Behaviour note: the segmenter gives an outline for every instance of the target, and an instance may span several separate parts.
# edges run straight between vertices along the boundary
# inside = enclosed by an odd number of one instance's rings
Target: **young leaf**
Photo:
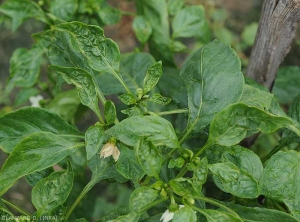
[[[209,165],[209,169],[212,171],[215,184],[223,191],[242,198],[254,198],[258,197],[259,193],[258,181],[254,177],[243,170],[238,168],[237,166],[231,163],[216,163],[218,164]]]
[[[188,92],[189,118],[187,126],[181,136],[181,142],[188,138],[190,134],[194,134],[199,132],[207,126],[213,118],[215,114],[223,109],[230,104],[237,102],[240,98],[243,90],[244,82],[244,78],[241,72],[241,64],[235,52],[227,45],[217,40],[215,40],[194,53],[188,58],[184,64],[180,74],[187,88]]]
[[[170,0],[167,2],[168,10],[169,14],[172,16],[174,16],[184,5],[184,0]]]
[[[239,102],[247,104],[248,106],[252,106],[257,107],[262,109],[264,108],[269,109],[271,105],[272,100],[274,96],[273,94],[269,93],[252,86],[245,84],[242,96]]]
[[[200,190],[195,190],[195,188],[193,185],[193,184],[190,179],[184,178],[176,178],[178,179],[173,179],[169,181],[169,184],[173,191],[175,193],[180,196],[185,196],[189,195],[193,196],[193,195],[197,196],[202,191]]]
[[[20,142],[18,144],[10,155],[6,160],[0,171],[0,195],[4,194],[18,179],[31,173],[45,169],[59,162],[67,156],[71,155],[78,148],[83,146],[83,143],[78,143],[71,141],[75,139],[70,135],[58,135],[48,132],[35,132],[28,136]]]
[[[195,168],[193,170],[193,175],[192,182],[195,188],[199,190],[201,190],[202,186],[206,181],[208,172],[208,162],[206,157],[205,157],[200,161],[199,165],[195,166]]]
[[[43,11],[38,4],[33,1],[29,0],[8,0],[10,1],[5,1],[0,7],[0,12],[12,18],[12,30],[14,31],[26,20],[30,18],[34,18],[40,21],[47,23],[47,20],[45,16]]]
[[[128,105],[136,104],[136,97],[134,95],[130,94],[123,94],[117,97],[125,104]]]
[[[117,118],[116,112],[116,108],[113,102],[109,100],[107,101],[106,101],[104,110],[104,114],[106,122],[108,125],[113,124]]]
[[[82,137],[82,133],[78,131],[57,115],[49,112],[43,109],[32,107],[26,107],[10,113],[1,117],[0,118],[0,148],[4,151],[10,153],[19,142],[30,134],[36,132],[44,131],[45,132],[51,132],[55,134],[60,135],[68,136],[76,140],[80,139]]]
[[[281,222],[297,222],[298,220],[294,218],[290,215],[284,212],[272,209],[269,209],[257,207],[247,207],[234,204],[228,204],[228,206],[238,214],[240,215],[240,216],[244,221],[259,222],[263,221],[268,222],[280,221]]]
[[[143,116],[143,112],[136,106],[134,106],[129,108],[128,108],[124,110],[121,110],[122,113],[128,115],[129,117],[136,116]]]
[[[36,82],[38,78],[40,72],[40,68],[42,60],[43,51],[40,48],[36,47],[32,47],[32,48],[28,50],[24,48],[19,48],[15,50],[10,60],[10,75],[7,81],[8,86],[9,85],[13,85],[21,87],[32,87]]]
[[[156,93],[157,94],[152,95],[148,100],[155,103],[162,105],[166,105],[170,103],[173,100],[170,98],[161,96],[160,94]]]
[[[76,12],[76,11],[78,7],[78,0],[65,0],[63,1],[59,0],[53,0],[49,2],[50,4],[50,12],[57,17],[62,20],[68,21],[68,20],[72,19],[72,18]]]
[[[150,24],[147,19],[143,16],[141,15],[137,15],[134,19],[132,25],[132,27],[138,40],[139,40],[141,44],[145,44],[148,40],[152,33],[152,28]]]
[[[214,141],[214,143],[225,146],[231,146],[236,144],[246,137],[250,136],[260,131],[264,133],[270,133],[276,131],[277,129],[285,127],[293,124],[292,121],[285,117],[276,116],[255,107],[251,107],[241,103],[237,103],[229,106],[217,114],[215,116],[211,123],[210,128],[209,141]]]
[[[104,130],[102,126],[96,125],[92,126],[86,131],[85,137],[86,145],[87,160],[90,160],[101,148],[109,138],[104,134]]]
[[[143,169],[141,167],[140,163],[139,163],[137,158],[135,155],[134,151],[130,149],[123,145],[119,145],[120,151],[120,156],[116,164],[116,168],[118,172],[126,178],[129,179],[133,180],[135,182],[139,182],[142,178],[144,175]]]
[[[158,82],[162,74],[162,62],[160,61],[150,67],[147,71],[146,75],[144,79],[143,90],[144,88],[144,94],[145,94],[151,90]]]
[[[172,222],[184,222],[182,221],[191,222],[197,222],[197,217],[195,212],[188,206],[185,206],[181,208],[176,212],[175,212]]]
[[[143,169],[145,173],[149,176],[156,177],[158,178],[159,173],[163,162],[163,160],[156,146],[154,146],[152,142],[147,141],[143,139],[141,139],[138,144],[135,151],[139,163]]]
[[[204,37],[204,39],[208,39],[211,37],[205,37],[210,31],[210,30],[206,21],[204,10],[203,6],[199,5],[194,5],[196,6],[187,6],[176,13],[174,18],[172,22],[173,33],[172,36],[173,39],[181,37]]]
[[[116,138],[120,141],[130,146],[136,146],[136,145],[141,137],[145,137],[151,141],[152,141],[155,146],[163,145],[167,146],[171,148],[177,148],[180,146],[172,124],[163,118],[155,116],[133,116],[122,121],[105,132],[108,135],[112,136]]]
[[[207,218],[207,222],[244,222],[241,219],[232,214],[225,212],[223,212],[215,210],[205,209],[200,210],[202,211],[203,215]]]
[[[45,215],[49,214],[57,207],[65,202],[71,191],[73,185],[73,181],[74,177],[72,168],[70,162],[68,162],[68,166],[67,170],[59,171],[53,173],[49,176],[43,179],[37,183],[34,187],[32,191],[32,202],[37,210],[37,216]]]
[[[158,191],[145,186],[146,187],[141,187],[134,190],[131,195],[130,198],[129,203],[129,207],[131,211],[138,214],[143,213],[143,211],[147,210],[147,207],[151,205],[156,199],[158,196]]]
[[[113,7],[109,6],[109,4],[105,5],[102,5],[102,6],[98,13],[99,18],[100,18],[105,25],[110,25],[118,23],[121,19],[121,11]]]
[[[68,84],[72,84],[76,86],[81,101],[83,105],[87,106],[93,110],[97,115],[98,117],[102,115],[101,114],[98,105],[98,99],[96,89],[96,84],[94,81],[92,76],[87,72],[86,71],[79,68],[67,67],[50,66],[51,68],[63,76],[63,77]]]
[[[267,163],[260,179],[260,183],[261,193],[262,194],[273,199],[280,200],[280,201],[287,200],[299,200],[300,196],[300,192],[299,185],[300,177],[299,173],[300,167],[299,163],[300,159],[300,155],[298,152],[290,150],[292,151],[284,152],[280,151],[271,157]]]

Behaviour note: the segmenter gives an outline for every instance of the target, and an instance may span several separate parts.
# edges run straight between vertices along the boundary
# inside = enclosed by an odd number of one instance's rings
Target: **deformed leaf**
[[[244,222],[241,219],[232,214],[225,212],[214,210],[208,209],[204,209],[202,210],[201,210],[203,214],[207,219],[207,222]]]
[[[181,208],[176,212],[175,213],[172,221],[175,222],[184,222],[182,221],[191,222],[197,222],[197,217],[195,212],[188,206],[185,206]]]
[[[40,68],[42,60],[43,51],[40,48],[36,47],[30,48],[32,49],[19,48],[15,50],[10,60],[10,75],[7,81],[8,86],[9,85],[13,85],[21,87],[32,87],[36,82],[38,78],[40,72]]]
[[[4,151],[10,153],[19,142],[30,134],[36,132],[41,132],[39,131],[47,132],[51,132],[58,135],[69,135],[71,139],[73,135],[75,140],[81,139],[83,134],[67,123],[67,122],[57,115],[49,112],[43,109],[32,107],[25,107],[0,117],[0,148]]]
[[[67,83],[75,85],[78,91],[80,99],[83,105],[87,106],[93,110],[97,115],[97,116],[101,116],[101,114],[98,105],[98,99],[96,89],[96,84],[94,81],[93,77],[89,73],[82,69],[73,67],[66,67],[50,66],[51,68],[52,69],[61,74]]]
[[[57,16],[60,19],[68,21],[69,20],[73,17],[78,7],[78,0],[63,0],[65,1],[57,0],[53,0],[49,2],[50,4],[50,11],[53,15]]]
[[[160,61],[151,66],[147,71],[146,75],[144,79],[143,90],[144,88],[144,94],[145,94],[151,90],[158,82],[162,74],[162,62]]]
[[[239,197],[246,198],[254,198],[258,197],[259,193],[259,189],[258,182],[254,177],[243,170],[238,168],[237,166],[231,163],[216,163],[218,164],[209,165],[209,169],[212,171],[215,184],[223,191]]]
[[[127,109],[123,110],[120,111],[123,113],[129,116],[129,117],[134,116],[143,116],[143,112],[136,106],[134,106]]]
[[[119,96],[118,97],[123,103],[127,105],[131,105],[136,103],[136,97],[134,95],[130,94],[122,94]]]
[[[57,207],[65,202],[71,191],[73,185],[73,181],[74,177],[70,161],[68,162],[68,166],[67,170],[59,171],[55,172],[51,174],[47,177],[41,180],[33,187],[32,194],[32,202],[37,210],[37,216],[48,214]]]
[[[194,189],[193,184],[190,179],[184,178],[177,178],[169,181],[169,184],[173,191],[175,193],[180,196],[186,196],[188,195],[195,196],[193,195],[197,196],[202,191],[200,190],[195,190],[195,187]]]
[[[52,167],[49,167],[49,168],[39,171],[33,173],[25,176],[26,181],[33,187],[41,180],[46,177],[50,175],[54,171]]]
[[[148,209],[147,208],[149,205],[150,207],[153,202],[158,196],[158,191],[145,186],[146,187],[141,187],[134,190],[131,195],[130,198],[129,203],[129,207],[131,211],[136,213],[139,214],[143,212],[143,211]]]
[[[237,102],[240,98],[243,90],[244,82],[244,78],[241,69],[241,63],[234,50],[230,46],[219,41],[215,40],[193,53],[185,62],[181,71],[180,75],[187,88],[188,94],[188,100],[189,112],[188,123],[184,131],[181,136],[181,141],[183,141],[191,135],[199,132],[207,126],[211,121],[216,113],[220,111],[230,104]]]
[[[132,25],[132,27],[134,31],[137,38],[141,43],[142,44],[146,43],[150,36],[151,36],[152,32],[152,28],[150,24],[146,18],[142,15],[137,15],[134,19]]]
[[[105,132],[108,135],[112,136],[116,138],[120,141],[130,146],[135,146],[140,138],[144,137],[153,142],[155,146],[163,145],[167,146],[171,148],[179,148],[179,143],[176,134],[171,123],[163,118],[155,116],[132,116],[122,121]]]
[[[129,214],[121,216],[113,220],[109,220],[108,222],[137,222],[139,221],[140,215],[133,212],[130,212]]]
[[[117,118],[116,109],[116,108],[113,102],[109,100],[107,101],[106,101],[104,110],[104,114],[106,122],[108,125],[113,124]]]
[[[102,126],[98,125],[93,125],[95,126],[91,126],[86,132],[85,136],[86,146],[87,160],[90,160],[101,148],[109,138],[104,133],[104,129]]]
[[[170,103],[173,100],[170,98],[161,96],[160,94],[156,93],[157,94],[152,95],[148,100],[155,103],[162,105],[166,105]]]
[[[31,173],[45,169],[59,162],[67,156],[68,156],[75,152],[77,148],[84,146],[82,143],[74,142],[73,141],[72,135],[57,135],[50,132],[35,132],[28,136],[20,142],[18,144],[10,155],[6,160],[1,169],[0,174],[0,178],[1,182],[0,187],[0,195],[4,194],[18,179]]]
[[[277,129],[285,127],[294,124],[291,120],[285,117],[277,116],[255,107],[251,107],[241,103],[237,103],[229,106],[217,114],[215,116],[210,125],[209,141],[214,141],[214,143],[225,146],[231,146],[236,144],[246,137],[250,136],[260,131],[264,133],[270,133],[276,131]]]

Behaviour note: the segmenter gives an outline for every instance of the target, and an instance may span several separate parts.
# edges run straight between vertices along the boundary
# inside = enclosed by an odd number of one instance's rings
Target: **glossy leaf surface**
[[[176,212],[175,213],[172,221],[175,222],[183,222],[181,221],[190,222],[197,222],[197,217],[195,212],[188,206],[185,206],[181,208]]]
[[[148,187],[141,187],[136,189],[135,189],[130,196],[129,205],[130,210],[136,213],[141,213],[145,210],[148,209],[146,208],[154,202],[158,196],[158,191],[152,189]]]
[[[207,219],[207,222],[241,222],[243,221],[234,215],[226,212],[225,212],[214,210],[206,209],[201,211],[203,211],[203,213]]]
[[[96,153],[100,151],[100,150],[107,141],[109,138],[104,134],[104,130],[102,126],[96,125],[92,126],[86,131],[85,137],[86,145],[87,160],[90,160]]]
[[[116,109],[116,108],[113,102],[109,100],[107,101],[106,101],[104,110],[104,114],[106,122],[108,125],[113,124],[117,118]]]

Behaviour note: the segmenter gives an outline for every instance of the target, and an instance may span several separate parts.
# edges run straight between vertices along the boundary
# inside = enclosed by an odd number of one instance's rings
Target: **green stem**
[[[203,201],[211,204],[221,208],[236,216],[237,217],[242,220],[238,214],[226,206],[212,199],[206,197],[196,196],[192,196],[196,199],[201,200]]]
[[[165,197],[167,198],[163,198],[155,201],[154,202],[143,209],[142,208],[142,212],[144,212],[157,205],[167,200],[169,198]]]
[[[68,210],[65,216],[65,219],[68,219],[71,214],[75,208],[86,194],[90,191],[95,184],[93,183],[95,182],[90,181],[84,188],[73,204]]]
[[[120,75],[119,74],[115,72],[116,71],[111,68],[111,73],[112,71],[111,75],[112,73],[115,77],[122,85],[125,89],[128,94],[131,94],[131,92]]]
[[[178,110],[174,110],[161,112],[155,113],[161,116],[164,115],[176,114],[183,113],[187,113],[188,111],[188,109],[176,109]]]
[[[19,212],[23,215],[28,216],[30,216],[30,214],[24,210],[12,203],[2,198],[1,197],[1,201],[8,206],[14,209]]]

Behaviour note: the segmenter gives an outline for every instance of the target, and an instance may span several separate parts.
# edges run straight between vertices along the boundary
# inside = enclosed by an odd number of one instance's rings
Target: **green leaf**
[[[117,97],[125,104],[128,105],[136,104],[136,97],[134,95],[130,94],[123,94]]]
[[[80,54],[87,58],[89,65],[95,70],[101,72],[107,72],[113,74],[117,78],[121,78],[118,73],[120,60],[120,53],[117,44],[110,39],[105,38],[103,31],[100,27],[91,25],[87,25],[79,22],[67,22],[69,23],[64,23],[54,26],[54,30],[60,31],[59,32],[64,44],[69,44],[68,41],[70,42],[70,39],[74,39],[79,48]]]
[[[0,117],[0,148],[5,152],[10,153],[19,142],[30,134],[36,132],[44,131],[45,132],[51,132],[55,134],[65,136],[74,137],[74,141],[80,139],[82,135],[82,133],[78,131],[57,115],[49,112],[43,109],[32,107],[25,107]]]
[[[139,40],[141,44],[145,44],[148,40],[152,33],[152,28],[149,22],[146,18],[145,16],[141,15],[137,15],[134,19],[132,25],[132,27],[138,40]]]
[[[15,103],[14,101],[15,106],[20,106],[22,105],[29,100],[30,97],[35,96],[39,94],[39,90],[35,88],[22,88],[18,93],[15,98]]]
[[[264,108],[269,109],[271,105],[272,100],[274,96],[273,94],[269,93],[252,86],[245,84],[244,86],[244,90],[241,98],[239,102],[247,104],[249,106],[257,107],[262,109]]]
[[[296,66],[288,66],[279,69],[275,80],[274,85],[272,92],[279,100],[280,104],[290,104],[295,97],[300,93],[299,87],[300,83],[300,67]]]
[[[10,211],[5,205],[1,199],[0,197],[0,219],[3,221],[15,222],[15,220],[16,222],[15,217],[11,211],[10,213]]]
[[[50,4],[50,12],[54,15],[60,19],[65,20],[67,21],[72,19],[72,18],[76,12],[78,7],[78,0],[63,0],[65,1],[57,0],[53,0],[49,2]]]
[[[143,213],[143,211],[147,210],[148,207],[155,201],[158,196],[158,191],[156,190],[154,190],[148,187],[141,187],[136,189],[132,192],[129,202],[129,207],[131,211],[138,214]]]
[[[285,222],[296,222],[299,220],[297,220],[290,215],[281,211],[270,209],[254,207],[247,207],[234,204],[228,204],[229,207],[241,216],[241,217],[244,221],[259,222],[272,222],[276,221]]]
[[[180,196],[188,196],[186,195],[197,196],[202,191],[200,190],[195,190],[193,184],[190,179],[184,178],[176,178],[178,179],[173,179],[169,181],[169,186],[172,188],[173,192]]]
[[[127,108],[129,109],[121,110],[122,113],[128,115],[129,117],[134,116],[143,116],[143,112],[136,106],[132,106],[134,107]]]
[[[52,167],[49,167],[49,168],[39,171],[33,173],[25,176],[26,181],[33,187],[41,180],[46,177],[50,175],[54,171]]]
[[[169,44],[169,47],[171,51],[176,53],[177,52],[184,52],[182,51],[187,50],[187,46],[179,41],[173,40],[171,40]]]
[[[299,200],[300,196],[300,190],[299,186],[300,177],[299,173],[300,167],[299,162],[300,164],[300,155],[297,151],[292,151],[284,152],[280,151],[272,156],[266,165],[261,177],[260,182],[261,194],[262,194],[273,199],[280,200],[292,200],[294,199]]]
[[[92,76],[87,72],[86,71],[79,68],[67,67],[50,66],[51,68],[52,69],[62,75],[62,76],[68,84],[72,84],[76,86],[82,104],[90,108],[96,113],[98,117],[102,115],[101,114],[98,105],[98,100],[96,88],[97,87]]]
[[[212,171],[215,184],[223,191],[242,198],[254,198],[258,197],[259,193],[258,181],[254,177],[243,170],[238,168],[237,166],[231,163],[216,163],[218,164],[209,165],[209,169]]]
[[[129,214],[121,216],[113,220],[109,220],[108,222],[137,222],[139,221],[140,215],[133,212],[130,212]]]
[[[68,156],[75,152],[77,148],[84,146],[82,143],[77,143],[70,140],[74,140],[71,135],[58,135],[48,132],[35,132],[28,136],[20,142],[18,144],[10,155],[6,160],[0,172],[0,178],[1,182],[0,187],[0,195],[4,194],[18,179],[31,173],[45,169],[59,162],[67,156]]]
[[[178,140],[172,125],[168,121],[163,118],[155,116],[134,116],[126,119],[122,121],[105,132],[107,134],[116,138],[120,141],[130,146],[136,146],[136,145],[141,137],[145,137],[149,140],[152,141],[155,146],[163,145],[167,146],[171,148],[178,148],[179,146]]]
[[[8,86],[9,85],[13,85],[21,87],[32,87],[36,82],[38,78],[40,72],[40,68],[42,60],[43,51],[39,48],[38,47],[34,47],[28,50],[24,48],[19,48],[15,50],[10,60],[10,75],[7,81]]]
[[[59,171],[53,173],[49,176],[43,179],[37,183],[34,187],[32,191],[32,204],[36,207],[37,211],[37,216],[49,214],[57,207],[65,202],[71,191],[73,185],[73,181],[74,177],[72,168],[70,162],[68,162],[68,166],[67,170]]]
[[[188,124],[181,137],[183,142],[190,134],[194,134],[199,132],[207,126],[211,121],[215,114],[223,109],[227,106],[238,101],[240,98],[243,90],[244,82],[244,78],[241,72],[241,64],[239,59],[233,49],[229,46],[217,40],[215,40],[192,54],[185,62],[181,71],[180,75],[186,86],[188,91],[188,99],[189,111]]]
[[[184,222],[182,221],[189,222],[197,222],[197,217],[195,212],[188,206],[185,206],[181,208],[176,212],[175,213],[172,222]]]
[[[49,104],[47,104],[45,108],[51,112],[57,114],[67,121],[75,122],[75,116],[79,106],[81,104],[80,99],[80,98],[76,89],[66,91],[59,93],[51,100]]]
[[[26,20],[30,18],[34,18],[40,21],[47,23],[47,20],[45,16],[43,11],[38,4],[33,1],[29,0],[8,0],[10,1],[5,1],[0,7],[0,12],[12,18],[12,30],[14,31]]]
[[[170,0],[167,2],[168,10],[169,14],[172,16],[174,16],[184,5],[184,0]]]
[[[207,222],[241,222],[243,221],[234,215],[226,212],[223,212],[215,210],[206,209],[202,209],[201,211],[206,218],[207,218]]]
[[[173,39],[183,37],[185,38],[190,37],[205,37],[209,32],[209,28],[207,23],[206,20],[203,6],[199,5],[196,5],[192,6],[187,6],[176,13],[174,18],[172,22],[173,33],[172,36]]]
[[[212,121],[210,127],[210,132],[208,140],[217,144],[225,146],[231,146],[236,144],[246,137],[250,136],[260,131],[264,133],[270,133],[276,131],[277,129],[285,127],[293,124],[293,122],[285,117],[279,117],[264,111],[255,107],[251,107],[241,103],[237,103],[229,106],[222,111],[217,114]]]
[[[157,147],[152,144],[154,143],[141,139],[143,140],[140,140],[138,145],[135,150],[138,161],[141,166],[146,174],[150,176],[158,178],[159,173],[163,162],[162,158]]]
[[[113,124],[117,119],[116,108],[113,102],[109,100],[107,101],[106,101],[104,110],[104,114],[106,122],[108,125]]]
[[[90,160],[103,146],[107,141],[109,138],[104,133],[104,129],[102,126],[98,125],[96,125],[89,127],[89,128],[86,132],[85,136],[86,146],[87,160]]]
[[[206,181],[208,172],[208,162],[206,157],[205,157],[200,161],[199,165],[195,166],[195,168],[193,170],[193,175],[192,182],[194,186],[197,190],[201,190],[202,186]]]
[[[162,62],[160,61],[150,67],[147,71],[146,76],[145,76],[143,85],[144,93],[145,94],[151,90],[158,82],[162,74]]]
[[[133,180],[135,182],[139,182],[142,178],[144,175],[143,169],[138,161],[137,157],[135,156],[135,152],[132,150],[123,145],[119,145],[120,151],[120,156],[116,164],[116,168],[118,172],[126,178],[129,179]]]
[[[258,27],[258,23],[252,23],[248,25],[244,28],[244,29],[242,33],[242,38],[243,42],[247,45],[245,46],[252,46],[254,43],[256,34]]]
[[[173,100],[170,98],[161,96],[160,94],[156,93],[157,94],[152,95],[148,100],[155,103],[162,105],[166,105],[170,103]]]
[[[105,25],[110,25],[118,23],[121,19],[121,11],[115,8],[108,5],[104,7],[103,7],[99,10],[98,15],[102,21]]]

